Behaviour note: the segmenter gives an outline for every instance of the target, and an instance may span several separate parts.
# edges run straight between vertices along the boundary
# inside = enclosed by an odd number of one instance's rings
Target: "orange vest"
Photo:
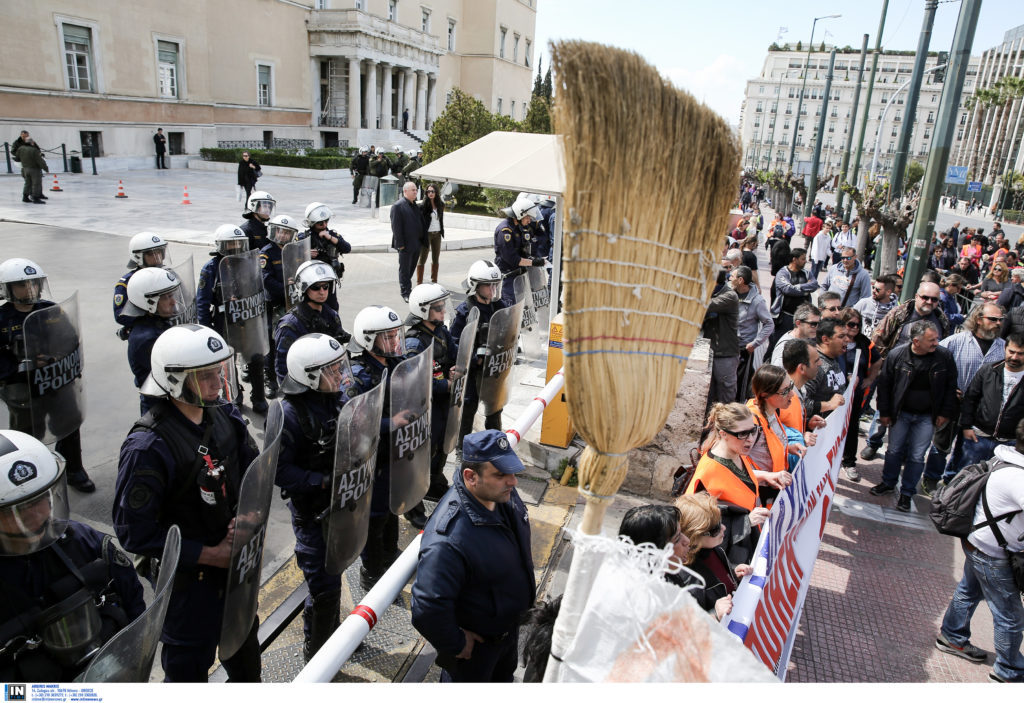
[[[801,435],[806,431],[806,427],[802,403],[798,392],[794,388],[789,405],[784,409],[779,411],[778,416],[780,421],[784,426],[792,428],[799,431]]]
[[[759,505],[759,497],[757,492],[752,492],[731,470],[714,459],[708,452],[701,457],[685,494],[691,495],[701,491],[705,491],[719,500],[733,504],[750,511]],[[758,484],[754,474],[755,467],[748,457],[742,456],[742,464],[756,488]]]
[[[772,459],[772,467],[756,467],[765,471],[783,471],[788,470],[787,445],[782,443],[776,434],[771,430],[768,420],[761,412],[757,405],[755,399],[749,399],[746,404],[751,411],[755,420],[760,426]],[[780,416],[776,410],[776,417],[782,425]]]

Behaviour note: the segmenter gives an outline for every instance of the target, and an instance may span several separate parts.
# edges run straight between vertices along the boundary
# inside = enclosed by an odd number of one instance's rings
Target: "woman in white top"
[[[435,184],[429,184],[426,188],[424,198],[419,204],[428,241],[421,247],[417,270],[417,285],[423,283],[424,270],[428,254],[428,248],[431,256],[431,274],[430,281],[436,283],[439,269],[439,258],[444,229],[443,224],[444,206],[439,189]]]

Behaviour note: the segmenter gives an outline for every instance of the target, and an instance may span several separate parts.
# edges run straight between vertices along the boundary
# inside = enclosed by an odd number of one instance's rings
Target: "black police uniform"
[[[170,525],[178,525],[182,535],[181,552],[162,636],[161,662],[168,682],[205,682],[219,642],[228,574],[227,569],[197,563],[203,547],[219,545],[227,533],[228,524],[236,513],[241,476],[258,453],[239,412],[232,404],[222,404],[204,409],[202,424],[191,423],[168,399],[161,399],[132,429],[121,447],[112,515],[115,532],[124,548],[138,555],[160,558]],[[253,682],[260,681],[260,656],[257,638],[258,618],[240,650],[222,663],[232,681]],[[210,466],[222,468],[219,477],[210,471]]]
[[[130,333],[130,328],[137,321],[135,317],[124,315],[123,311],[128,301],[127,296],[127,285],[131,277],[140,269],[138,268],[133,268],[121,276],[115,285],[113,299],[113,314],[116,323],[122,326],[117,333],[122,340],[127,340]]]
[[[479,312],[478,326],[474,343],[475,350],[485,346],[487,341],[489,324],[494,313],[507,306],[504,299],[485,304],[479,302],[475,295],[471,295],[457,307],[451,328],[451,335],[454,340],[460,340],[471,306],[477,308]],[[461,446],[463,437],[472,431],[473,425],[479,402],[479,388],[483,359],[474,352],[467,377],[462,416],[460,424],[458,446]],[[501,424],[502,412],[485,416],[485,429],[502,429]]]
[[[443,323],[436,324],[433,330],[428,329],[424,321],[417,318],[416,322],[407,329],[406,340],[407,350],[416,355],[432,345],[433,350],[431,440],[430,486],[425,497],[435,500],[439,499],[448,489],[448,483],[442,472],[447,458],[441,447],[444,439],[450,400],[450,375],[458,354],[458,344]]]
[[[225,332],[225,325],[223,305],[223,296],[219,268],[220,261],[225,257],[219,253],[213,253],[208,261],[204,263],[200,272],[196,294],[197,310],[197,319],[198,323],[214,330],[223,336]]]
[[[249,244],[248,249],[260,250],[269,242],[266,223],[258,217],[255,213],[249,212],[242,214],[246,221],[238,226],[247,236],[249,240]]]
[[[151,370],[151,352],[156,341],[163,332],[172,326],[169,320],[152,314],[146,314],[136,319],[135,324],[131,327],[128,342],[128,361],[133,374],[136,387],[140,387],[149,375]],[[140,395],[140,416],[145,414],[153,404],[154,400],[151,396]]]
[[[283,383],[287,375],[287,352],[296,339],[307,334],[320,333],[329,335],[346,346],[352,337],[343,327],[339,316],[336,311],[324,305],[319,311],[312,308],[306,298],[281,318],[275,329],[273,344],[275,351],[275,370],[279,383]]]
[[[85,525],[71,521],[62,536],[48,547],[32,554],[0,558],[0,681],[70,682],[84,670],[89,661],[75,663],[63,654],[50,652],[44,644],[38,647],[26,646],[32,639],[41,636],[40,623],[73,612],[83,589],[91,595],[94,604],[86,607],[95,608],[100,616],[101,630],[97,638],[84,651],[99,647],[145,610],[143,590],[132,564],[111,538]]]
[[[369,167],[369,158],[367,154],[363,153],[359,153],[351,162],[351,171],[353,174],[353,197],[352,204],[357,204],[359,193],[364,177],[367,175]]]
[[[324,230],[326,234],[338,239],[337,244],[321,237],[319,232],[315,232],[311,228],[304,231],[300,237],[309,237],[311,249],[317,252],[313,260],[321,261],[331,266],[338,279],[339,283],[342,279],[345,271],[345,266],[339,257],[344,254],[350,253],[352,249],[351,245],[339,233],[332,229]],[[339,310],[336,285],[329,292],[326,304],[335,311]]]
[[[270,397],[274,397],[278,389],[278,379],[273,370],[275,366],[276,354],[273,338],[274,329],[285,312],[287,303],[284,282],[281,247],[277,242],[269,241],[260,251],[259,260],[262,276],[262,280],[267,299],[267,310],[269,353],[264,357],[265,367],[270,370],[266,375],[266,381]],[[257,369],[251,364],[250,371],[253,378],[254,390],[256,385],[256,374],[263,376],[264,366]]]
[[[517,276],[525,272],[525,268],[520,265],[520,260],[524,258],[533,260],[534,265],[543,265],[544,261],[541,257],[534,258],[532,251],[532,233],[530,227],[523,228],[513,218],[507,218],[496,227],[494,235],[495,263],[503,275],[502,295],[501,299],[505,306],[512,306],[516,302],[513,281]]]

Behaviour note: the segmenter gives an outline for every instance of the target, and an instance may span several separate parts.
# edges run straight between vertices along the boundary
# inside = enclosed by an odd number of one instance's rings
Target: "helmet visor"
[[[444,324],[453,318],[453,313],[450,295],[441,299],[436,300],[422,306],[425,310],[426,316],[422,318],[429,322]]]
[[[6,299],[19,304],[29,305],[51,298],[46,277],[41,277],[25,280],[8,282],[3,284],[3,294]]]
[[[254,203],[253,212],[264,219],[270,219],[274,214],[276,202],[269,200],[259,200]]]
[[[376,335],[373,345],[373,353],[383,357],[401,357],[405,355],[404,327],[396,327],[390,329],[379,331]]]
[[[496,281],[473,281],[473,292],[481,302],[490,302],[501,298],[503,281],[500,279]]]
[[[184,312],[188,306],[182,286],[179,284],[173,288],[162,292],[156,293],[147,297],[155,303],[153,311],[157,316],[165,318],[171,318]]]
[[[346,354],[333,361],[320,367],[318,371],[319,375],[319,382],[318,391],[324,393],[336,393],[346,391],[353,386],[355,382],[347,354]]]
[[[179,400],[190,405],[201,407],[208,407],[233,402],[238,391],[233,354],[222,361],[206,366],[190,369],[184,373]],[[175,374],[168,371],[169,377]]]
[[[29,496],[15,504],[0,507],[0,557],[25,555],[42,550],[49,546],[61,536],[65,530],[69,519],[69,509],[67,495],[67,486],[63,459],[56,455],[59,469],[58,479],[43,490]]]
[[[281,246],[291,242],[295,235],[297,230],[279,225],[271,224],[268,227],[268,238]]]
[[[156,247],[138,252],[139,262],[143,267],[155,267],[167,265],[170,261],[167,255],[167,249],[166,244]]]
[[[217,249],[219,254],[226,256],[243,253],[247,249],[248,245],[247,240],[237,239],[229,239],[227,240],[222,240],[217,242]]]

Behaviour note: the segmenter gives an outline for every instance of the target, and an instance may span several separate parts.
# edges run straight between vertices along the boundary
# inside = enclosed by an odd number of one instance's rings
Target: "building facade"
[[[792,144],[796,141],[793,169],[798,173],[809,173],[823,105],[831,46],[822,51],[769,50],[762,72],[747,84],[740,125],[745,167],[761,169],[787,168]],[[870,175],[873,163],[877,174],[887,174],[891,169],[900,129],[905,120],[915,116],[906,114],[907,88],[913,69],[915,52],[884,51],[879,58],[861,161],[861,179]],[[850,130],[859,129],[870,76],[871,52],[867,56],[857,115],[852,112],[861,51],[847,47],[837,51],[826,116],[819,168],[819,176],[839,175],[843,153]],[[925,162],[931,145],[943,83],[936,81],[934,72],[924,74],[907,161]],[[953,153],[965,138],[968,110],[963,106],[973,91],[977,79],[979,60],[973,57],[969,64],[958,118],[959,128],[953,142]],[[806,61],[807,78],[799,125],[795,119]],[[925,70],[938,66],[938,55],[929,54]],[[859,134],[854,132],[851,151],[855,151]]]
[[[972,107],[967,126],[967,136],[951,154],[951,163],[967,167],[972,180],[980,181],[987,186],[994,186],[990,206],[999,202],[1002,185],[1000,176],[1009,171],[1024,172],[1024,150],[1021,145],[1024,134],[1024,96],[1019,96],[998,107],[977,103]],[[1002,44],[984,52],[980,59],[977,85],[978,89],[990,89],[1003,78],[1008,76],[1020,79],[1024,74],[1024,24],[1006,32]]]
[[[366,143],[416,145],[412,137],[426,138],[430,125],[454,86],[483,101],[491,110],[522,119],[531,93],[536,0],[181,0],[176,3],[136,0],[128,5],[81,0],[55,0],[45,3],[10,0],[5,5],[5,41],[0,43],[0,122],[6,130],[0,141],[14,141],[20,129],[28,129],[44,148],[65,143],[68,149],[102,157],[145,159],[154,152],[153,137],[157,127],[163,127],[171,154],[196,154],[200,147],[261,145],[315,147]],[[401,133],[406,109],[410,134]]]

